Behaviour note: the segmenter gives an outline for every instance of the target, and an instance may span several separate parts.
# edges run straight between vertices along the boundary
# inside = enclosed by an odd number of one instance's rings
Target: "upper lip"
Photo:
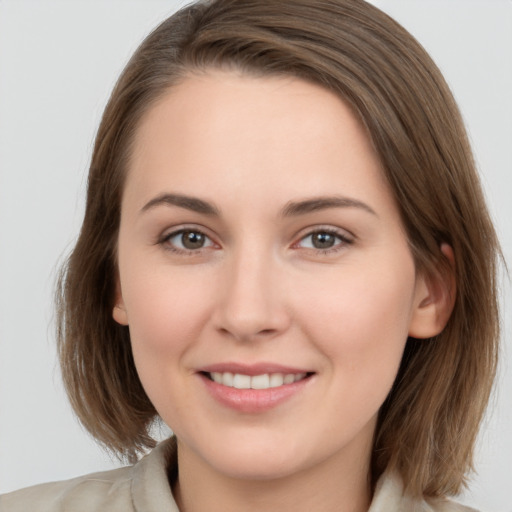
[[[223,362],[209,365],[199,368],[197,372],[208,373],[216,372],[221,373],[229,372],[235,374],[240,374],[252,376],[267,374],[274,374],[278,373],[285,374],[310,373],[312,371],[302,368],[289,366],[267,362],[262,362],[253,364],[249,364],[234,362]]]

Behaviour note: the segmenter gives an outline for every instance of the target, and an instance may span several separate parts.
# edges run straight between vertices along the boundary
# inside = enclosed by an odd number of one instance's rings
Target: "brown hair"
[[[58,297],[58,344],[65,385],[74,409],[84,426],[105,446],[132,459],[143,449],[155,444],[148,431],[158,415],[142,388],[133,361],[128,330],[112,320],[116,274],[116,249],[123,185],[130,159],[130,149],[140,118],[169,88],[191,72],[230,66],[247,73],[262,75],[291,75],[317,83],[338,94],[362,120],[378,153],[398,205],[418,269],[429,274],[446,271],[447,262],[439,247],[446,242],[454,249],[457,294],[453,313],[444,331],[431,340],[408,340],[401,366],[392,391],[382,407],[375,435],[371,477],[373,482],[387,468],[398,471],[410,493],[419,496],[441,496],[458,493],[471,466],[474,442],[491,389],[496,367],[498,331],[496,272],[499,246],[487,211],[460,113],[442,75],[419,43],[404,29],[381,11],[361,0],[216,0],[200,2],[182,9],[153,30],[132,57],[114,89],[99,128],[91,161],[85,217],[80,236],[60,279]]]

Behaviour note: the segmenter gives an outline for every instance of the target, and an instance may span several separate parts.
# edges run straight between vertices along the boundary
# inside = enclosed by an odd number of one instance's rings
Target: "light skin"
[[[143,386],[160,415],[177,435],[180,476],[174,490],[181,511],[319,510],[360,512],[368,509],[371,498],[367,475],[377,414],[395,379],[407,337],[426,338],[441,332],[451,312],[451,282],[425,277],[416,269],[395,201],[384,179],[380,163],[361,124],[338,97],[320,87],[294,78],[252,77],[214,70],[191,75],[172,89],[144,115],[138,130],[123,195],[118,250],[119,278],[114,319],[129,326],[135,362]],[[242,365],[276,365],[303,370],[306,376],[282,402],[257,410],[226,405],[209,392],[212,385],[205,368],[236,363]]]

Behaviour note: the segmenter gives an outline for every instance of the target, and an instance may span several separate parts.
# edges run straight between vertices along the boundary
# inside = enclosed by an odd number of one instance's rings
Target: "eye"
[[[336,231],[325,229],[320,229],[307,234],[295,245],[301,248],[322,251],[324,252],[333,251],[340,249],[344,246],[352,243],[352,240],[346,236]]]
[[[214,245],[213,241],[206,235],[199,230],[189,229],[183,229],[170,233],[164,237],[161,243],[165,244],[169,249],[178,252],[194,252]]]

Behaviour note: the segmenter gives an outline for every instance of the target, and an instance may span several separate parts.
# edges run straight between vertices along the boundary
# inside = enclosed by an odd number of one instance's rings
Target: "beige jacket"
[[[175,475],[177,470],[176,441],[172,438],[159,445],[134,466],[84,476],[65,481],[38,485],[0,496],[0,512],[180,512],[173,498],[169,482],[169,476]],[[470,512],[474,510],[450,501],[441,501],[430,503],[414,501],[402,495],[402,487],[399,479],[390,475],[385,475],[379,480],[369,512]]]

